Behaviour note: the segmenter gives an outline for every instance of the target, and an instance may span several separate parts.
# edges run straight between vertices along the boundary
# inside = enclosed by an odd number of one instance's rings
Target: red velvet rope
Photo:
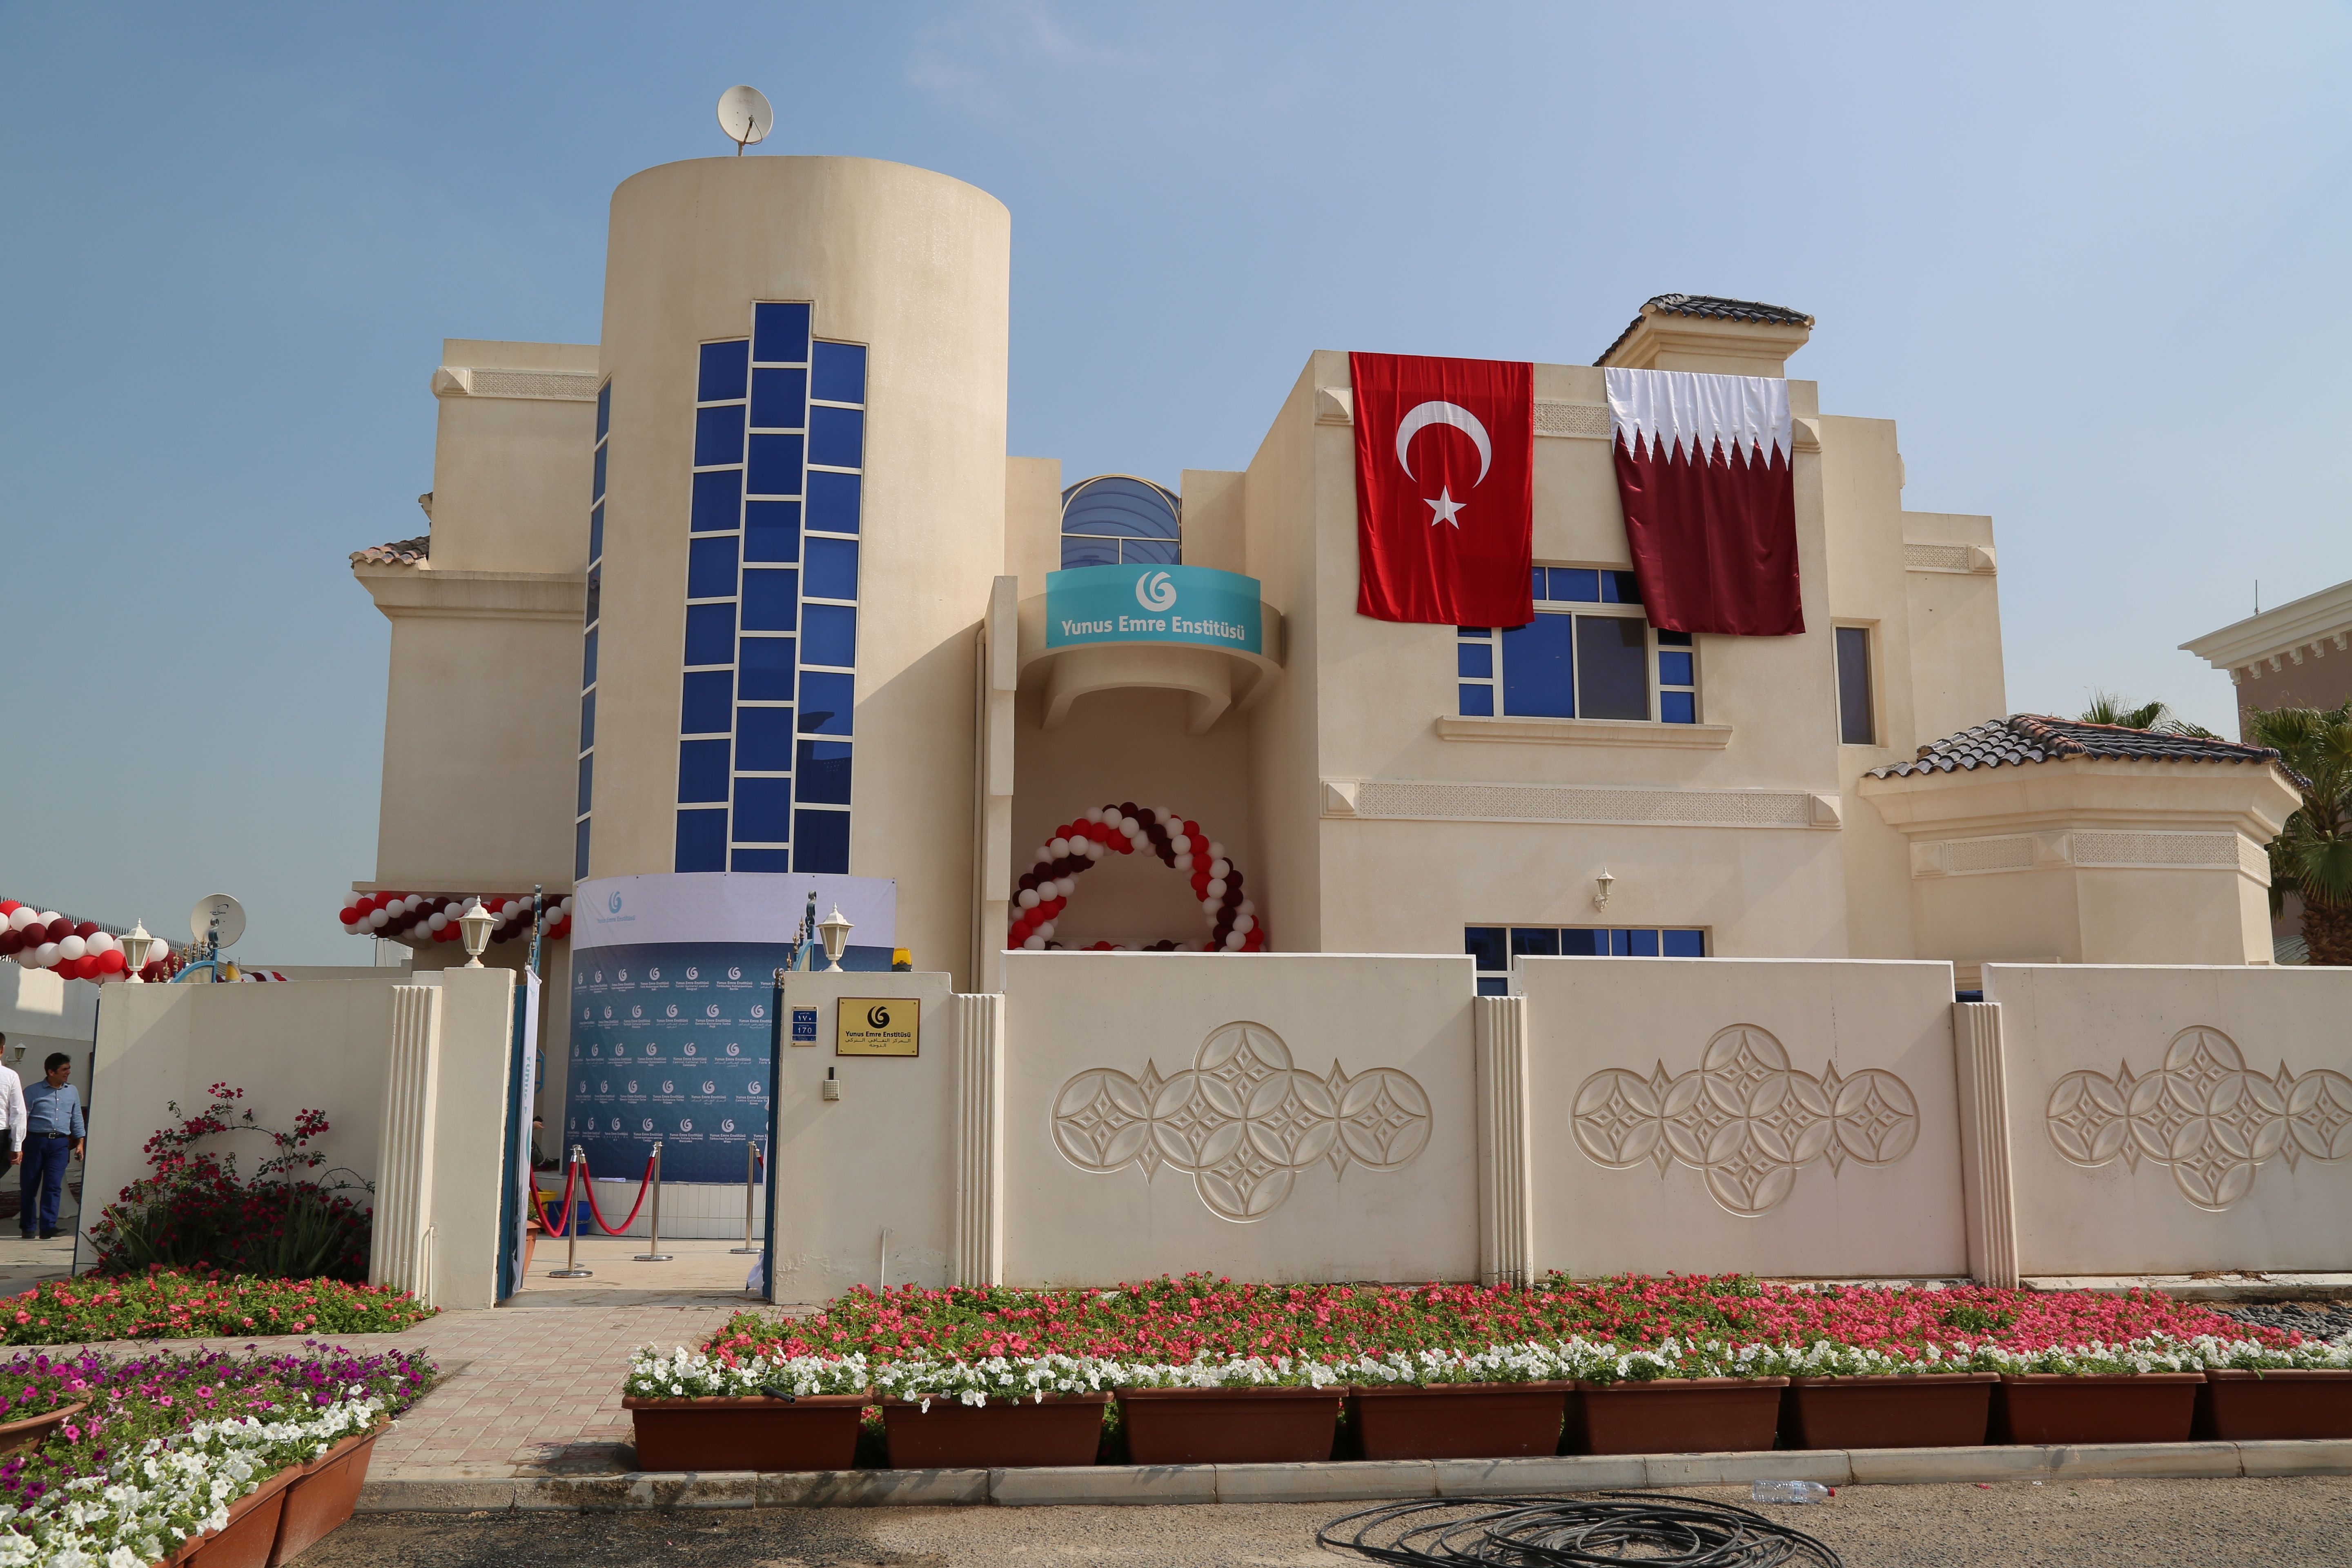
[[[604,1217],[594,1197],[593,1179],[587,1184],[587,1194],[590,1210],[598,1226],[608,1236],[619,1236],[625,1234],[642,1207],[654,1173],[655,1159],[649,1155],[646,1168],[641,1179],[640,1190],[628,1215],[618,1227],[610,1225]]]
[[[568,1231],[551,1223],[544,1205],[543,1196],[537,1188],[535,1179],[532,1184],[533,1202],[544,1233],[558,1237],[568,1236]],[[577,1178],[578,1163],[568,1163],[566,1168],[566,1177],[562,1205],[569,1224],[575,1212],[572,1204],[573,1188]]]

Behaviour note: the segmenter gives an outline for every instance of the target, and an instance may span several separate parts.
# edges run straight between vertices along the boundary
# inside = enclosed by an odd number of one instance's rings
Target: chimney
[[[1785,376],[1785,361],[1807,342],[1815,318],[1783,307],[1712,296],[1664,294],[1647,300],[1631,324],[1594,363],[1597,366],[1774,377]]]

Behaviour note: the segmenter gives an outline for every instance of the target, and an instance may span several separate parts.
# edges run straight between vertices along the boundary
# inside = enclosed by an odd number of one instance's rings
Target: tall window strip
[[[1556,717],[1696,723],[1699,718],[1696,650],[1691,634],[1650,628],[1642,608],[1639,587],[1632,572],[1586,567],[1534,567],[1535,618],[1524,627],[1457,627],[1458,711],[1465,716]]]
[[[1518,968],[1518,960],[1527,956],[1601,956],[1707,957],[1706,933],[1703,928],[1628,928],[1496,925],[1465,927],[1465,951],[1476,960],[1476,984],[1479,994],[1500,995],[1508,993],[1508,973]]]
[[[581,712],[575,823],[575,881],[587,877],[590,851],[599,624],[601,617],[601,582],[612,386],[608,379],[598,392],[592,475],[592,503],[589,516]]]

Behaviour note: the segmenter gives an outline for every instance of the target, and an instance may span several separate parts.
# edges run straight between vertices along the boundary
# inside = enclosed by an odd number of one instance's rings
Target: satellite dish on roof
[[[216,948],[226,948],[239,940],[246,928],[246,916],[239,900],[227,894],[206,895],[195,904],[191,916],[192,937],[199,943],[212,942]]]
[[[717,113],[719,122],[727,135],[737,143],[739,157],[745,146],[763,140],[772,126],[773,111],[768,100],[757,89],[747,85],[738,85],[726,90],[718,101]]]

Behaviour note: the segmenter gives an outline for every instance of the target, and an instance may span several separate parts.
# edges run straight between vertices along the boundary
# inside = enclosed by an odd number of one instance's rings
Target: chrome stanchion
[[[584,1151],[575,1143],[571,1152],[570,1166],[564,1189],[564,1202],[568,1211],[565,1217],[567,1247],[567,1259],[563,1269],[549,1271],[548,1279],[593,1278],[593,1271],[578,1267],[576,1247],[580,1226],[580,1197],[573,1195],[585,1178]]]
[[[649,1252],[632,1257],[635,1261],[669,1261],[673,1256],[659,1253],[659,1228],[662,1188],[661,1176],[661,1142],[656,1140],[652,1153],[650,1180],[652,1210],[649,1225]]]
[[[764,1249],[754,1244],[754,1197],[756,1183],[757,1139],[747,1139],[747,1154],[744,1217],[744,1245],[730,1250],[734,1254],[757,1255]]]

